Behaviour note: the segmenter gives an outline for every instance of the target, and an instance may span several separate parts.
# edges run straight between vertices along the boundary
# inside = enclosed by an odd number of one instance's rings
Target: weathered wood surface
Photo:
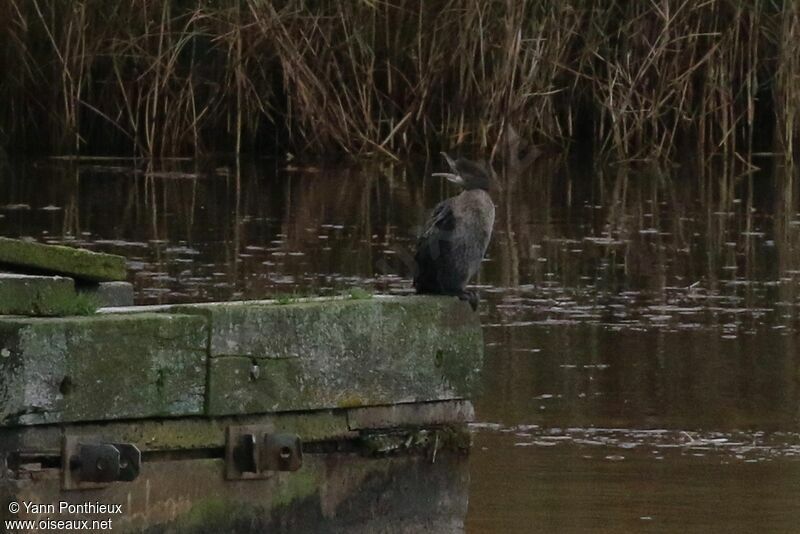
[[[83,282],[77,286],[72,278],[59,276],[31,275],[6,272],[0,272],[0,316],[6,315],[41,316],[50,317],[61,316],[85,315],[101,307],[114,306],[131,306],[133,302],[133,286],[128,282]]]
[[[345,408],[468,398],[475,393],[482,356],[482,335],[478,319],[466,303],[450,297],[378,297],[370,299],[318,299],[282,305],[272,302],[159,307],[157,313],[130,308],[123,313],[53,319],[0,317],[0,426],[8,426],[145,417],[178,417],[203,414],[211,416]]]
[[[462,532],[467,506],[469,476],[467,458],[460,454],[441,451],[433,464],[428,457],[418,455],[378,458],[366,458],[350,454],[306,454],[300,471],[277,473],[269,479],[254,481],[226,481],[223,476],[225,466],[223,459],[204,459],[146,462],[138,479],[132,482],[114,484],[102,490],[62,492],[58,469],[47,469],[32,473],[30,480],[17,480],[13,487],[0,483],[0,521],[11,519],[111,519],[113,532],[196,534],[216,532],[263,533],[329,532],[366,533],[434,532],[443,534]],[[16,502],[84,504],[88,501],[121,505],[120,513],[75,514],[27,513],[9,514],[6,502]]]
[[[77,279],[93,281],[114,281],[126,279],[126,262],[124,257],[110,254],[99,253],[66,246],[43,244],[31,241],[0,237],[0,265],[11,266],[16,270],[20,268],[34,271],[36,273],[49,273],[70,276]]]
[[[200,316],[146,313],[131,315],[54,318],[0,318],[0,425],[8,426],[65,422],[202,414],[205,403],[207,330],[206,321]]]
[[[348,428],[352,430],[361,430],[395,428],[411,425],[422,426],[467,423],[474,420],[474,408],[469,400],[455,400],[440,402],[402,404],[351,409],[347,411]]]
[[[19,427],[0,432],[0,465],[14,466],[0,472],[0,520],[112,520],[114,531],[188,533],[231,532],[463,532],[469,478],[466,454],[470,439],[465,423],[474,413],[468,400],[249,416],[120,421]],[[226,427],[245,424],[268,426],[271,431],[297,434],[304,444],[303,466],[296,472],[275,472],[261,480],[234,481],[224,478],[225,460],[214,456],[225,444]],[[60,457],[63,437],[87,437],[90,441],[131,443],[147,454],[138,478],[132,482],[119,482],[88,491],[63,491],[61,469],[42,459]],[[9,502],[44,504],[61,503],[83,504],[87,502],[122,505],[118,513],[77,513],[22,509],[19,513],[9,513]],[[19,452],[26,460],[12,460]]]
[[[50,316],[65,315],[72,312],[76,294],[73,280],[67,277],[53,276],[39,276],[0,272],[0,315],[17,315]]]
[[[468,397],[474,385],[482,351],[482,338],[477,318],[468,306],[454,298],[397,297],[393,299],[343,300],[321,303],[314,302],[274,306],[219,306],[203,310],[209,315],[211,331],[208,406],[209,415],[360,406]]]
[[[94,300],[98,307],[103,307],[132,306],[134,302],[134,289],[132,284],[128,282],[118,281],[82,284],[77,287],[79,293],[85,294],[91,296]]]
[[[211,418],[188,417],[146,420],[132,420],[62,425],[37,425],[20,427],[0,433],[0,452],[20,450],[38,454],[59,453],[64,435],[98,437],[110,442],[132,442],[143,451],[174,451],[222,448],[225,444],[226,428],[231,425],[269,425],[274,431],[296,434],[305,442],[353,440],[362,431],[398,428],[420,428],[443,425],[452,426],[464,425],[474,419],[474,410],[469,400],[447,401],[344,409],[278,413],[266,415],[223,416]]]

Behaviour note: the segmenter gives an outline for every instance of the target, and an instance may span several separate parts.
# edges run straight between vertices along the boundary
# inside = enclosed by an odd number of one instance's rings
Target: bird
[[[491,170],[484,164],[461,158],[455,160],[443,152],[451,172],[432,174],[442,177],[464,188],[460,194],[446,199],[435,206],[417,242],[413,285],[417,294],[431,294],[452,295],[468,302],[476,312],[479,299],[477,292],[466,289],[467,284],[477,272],[484,257],[490,241],[495,217],[495,207],[489,194]]]

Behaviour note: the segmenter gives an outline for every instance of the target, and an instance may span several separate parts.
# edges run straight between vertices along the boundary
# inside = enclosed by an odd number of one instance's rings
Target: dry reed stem
[[[776,147],[759,148],[782,153],[787,164],[794,161],[800,123],[800,8],[795,1],[671,0],[596,3],[585,0],[488,0],[482,3],[463,0],[365,2],[237,0],[183,2],[122,0],[59,2],[0,0],[0,97],[6,104],[0,115],[0,142],[7,147],[71,153],[123,153],[144,156],[199,155],[209,150],[258,151],[266,145],[322,156],[334,154],[398,156],[416,149],[465,143],[494,147],[510,122],[524,138],[567,149],[576,139],[592,140],[598,156],[618,162],[679,159],[687,145],[698,151],[699,177],[718,162],[728,182],[722,186],[722,197],[729,197],[736,178],[751,171],[759,124],[774,124]]]

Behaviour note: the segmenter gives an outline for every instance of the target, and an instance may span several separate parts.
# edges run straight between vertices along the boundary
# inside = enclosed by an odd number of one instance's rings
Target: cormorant
[[[490,241],[495,215],[495,207],[489,195],[490,171],[485,165],[461,158],[454,161],[449,155],[442,153],[451,169],[450,173],[434,173],[433,176],[441,176],[463,187],[463,191],[456,196],[444,200],[435,207],[416,245],[414,286],[418,294],[432,294],[453,295],[469,302],[473,309],[477,311],[478,297],[477,292],[465,290],[467,283],[477,273]]]

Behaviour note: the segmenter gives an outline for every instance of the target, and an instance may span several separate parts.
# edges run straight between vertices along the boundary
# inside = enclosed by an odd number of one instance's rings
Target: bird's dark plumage
[[[467,283],[477,273],[489,243],[494,219],[494,207],[488,192],[490,179],[489,170],[481,164],[461,158],[454,160],[445,154],[451,173],[436,173],[465,188],[460,194],[440,202],[434,209],[417,243],[414,284],[417,293],[453,295],[468,301],[476,310],[478,299],[477,294],[466,290]]]

